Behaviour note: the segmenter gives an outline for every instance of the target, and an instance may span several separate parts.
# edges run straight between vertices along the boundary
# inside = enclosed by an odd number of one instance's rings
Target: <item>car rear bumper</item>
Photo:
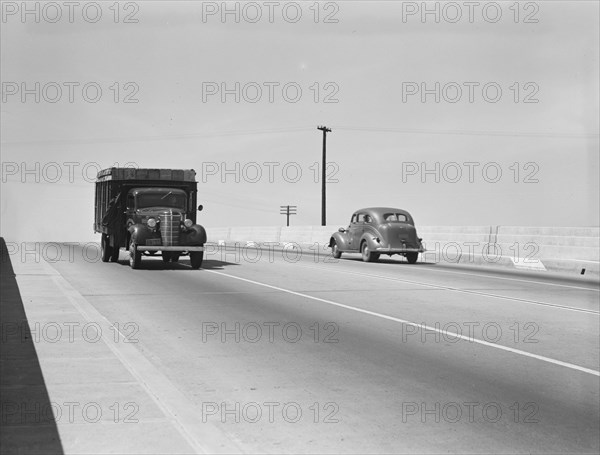
[[[157,246],[151,245],[153,246],[136,245],[136,250],[141,251],[180,251],[195,252],[204,251],[204,246]]]
[[[380,247],[374,249],[374,252],[386,254],[394,254],[409,253],[413,252],[420,253],[427,251],[423,248],[388,248]]]

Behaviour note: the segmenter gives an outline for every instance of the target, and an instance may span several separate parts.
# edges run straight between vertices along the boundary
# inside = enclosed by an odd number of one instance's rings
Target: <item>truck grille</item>
[[[175,246],[179,245],[179,238],[181,219],[181,215],[177,213],[171,211],[162,214],[159,216],[160,220],[160,228],[162,243],[163,246]]]

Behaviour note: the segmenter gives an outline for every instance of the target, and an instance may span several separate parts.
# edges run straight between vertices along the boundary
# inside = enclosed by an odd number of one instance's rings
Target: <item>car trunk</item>
[[[381,225],[382,234],[389,244],[385,247],[394,248],[419,248],[420,246],[417,236],[416,229],[413,225],[407,223],[397,222],[388,222]]]

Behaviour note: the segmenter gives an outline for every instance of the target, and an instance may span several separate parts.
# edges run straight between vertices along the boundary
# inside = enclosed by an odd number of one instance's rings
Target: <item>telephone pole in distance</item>
[[[326,225],[326,164],[327,166],[326,157],[326,137],[327,133],[333,131],[325,126],[320,126],[316,129],[323,131],[322,161],[322,196],[321,219],[321,225],[324,226]]]

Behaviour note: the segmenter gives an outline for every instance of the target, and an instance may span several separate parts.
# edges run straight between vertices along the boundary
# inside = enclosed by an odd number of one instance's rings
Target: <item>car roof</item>
[[[409,212],[405,210],[396,208],[386,207],[368,207],[370,208],[365,208],[357,210],[353,213],[367,213],[373,215],[381,215],[385,213],[401,213],[410,216]]]

